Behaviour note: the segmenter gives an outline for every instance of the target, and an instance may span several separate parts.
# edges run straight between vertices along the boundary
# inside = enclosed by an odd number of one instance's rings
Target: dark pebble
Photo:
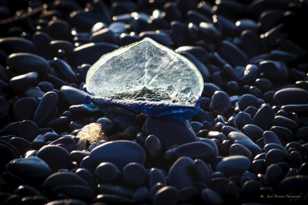
[[[271,61],[265,60],[267,61],[261,61],[259,64],[260,72],[263,72],[264,76],[265,77],[271,80],[273,80],[273,82],[279,82],[287,80],[288,76],[288,71],[286,65],[280,62],[276,61]]]
[[[188,157],[181,157],[177,159],[170,168],[168,173],[167,182],[168,184],[177,188],[180,189],[187,187],[191,187],[193,184],[193,179],[191,175],[189,170],[193,168],[193,164],[194,164],[192,159]]]
[[[226,176],[239,175],[243,174],[242,173],[250,168],[251,164],[250,160],[246,157],[244,156],[239,155],[235,156],[231,156],[223,158],[217,165],[216,169],[219,171],[223,172]]]
[[[308,91],[305,90],[301,88],[295,88],[289,87],[291,88],[284,88],[277,91],[275,93],[273,97],[275,102],[280,105],[297,104],[306,104],[308,101]]]
[[[131,162],[137,162],[143,164],[145,160],[145,153],[142,147],[136,143],[131,141],[123,140],[115,140],[117,141],[113,141],[105,143],[94,148],[91,152],[90,156],[90,160],[94,162],[95,163],[104,161],[105,162],[109,162],[113,163],[121,169],[127,164]]]
[[[88,98],[89,98],[89,94],[84,91],[77,88],[65,85],[66,86],[62,86],[60,90],[60,94],[69,105],[81,104],[86,103]]]
[[[33,184],[40,183],[51,174],[51,170],[46,162],[45,162],[41,159],[37,157],[31,157],[27,158],[23,158],[15,159],[9,162],[7,166],[7,170],[14,175],[29,183]]]
[[[95,171],[95,173],[98,177],[101,182],[106,183],[115,181],[119,177],[121,173],[118,167],[113,164],[114,163],[106,162],[101,162],[97,167]]]
[[[73,83],[77,81],[77,77],[76,74],[69,64],[65,61],[61,59],[57,58],[56,58],[51,61],[50,62],[50,66],[54,68],[56,72],[61,78],[62,79],[67,81],[68,82]]]
[[[33,86],[35,86],[38,80],[38,74],[35,72],[32,72],[21,75],[15,76],[14,77],[10,79],[10,85],[13,90],[18,93],[18,92],[22,92]]]
[[[54,115],[57,111],[58,95],[56,92],[50,91],[45,94],[39,103],[34,113],[34,114],[33,118],[35,122],[37,122],[38,125],[45,125],[51,117],[55,116]]]
[[[244,110],[245,108],[249,106],[253,106],[258,108],[262,103],[263,101],[254,95],[252,94],[245,94],[241,96],[240,96],[238,101],[238,105],[240,109],[240,110]]]
[[[12,53],[23,52],[33,53],[36,49],[34,44],[31,41],[21,37],[7,37],[5,38],[1,38],[0,41],[0,49],[6,52],[8,55]]]
[[[251,138],[252,140],[256,140],[262,137],[263,133],[263,129],[258,126],[259,125],[251,124],[247,124],[243,127],[242,128],[242,132]]]
[[[7,61],[7,65],[8,65],[10,70],[16,74],[22,74],[30,72],[36,72],[42,75],[46,74],[50,69],[48,62],[43,58],[37,55],[29,53],[13,53],[8,57]]]
[[[147,172],[144,167],[144,166],[140,164],[135,162],[132,162],[123,167],[123,180],[129,185],[135,186],[138,187],[144,185],[144,184],[147,179]]]
[[[91,43],[85,44],[74,49],[73,53],[70,56],[71,61],[75,67],[76,66],[84,64],[92,64],[98,60],[102,55],[111,51],[119,47],[113,44],[100,42],[98,43]],[[89,55],[87,54],[91,53],[94,55]]]
[[[163,187],[157,191],[153,197],[153,204],[156,205],[173,205],[177,204],[177,203],[179,196],[179,192],[175,187],[169,186],[165,186]]]
[[[231,103],[229,97],[227,93],[223,91],[216,91],[211,98],[210,105],[210,110],[214,111],[218,113],[223,114],[227,112],[228,112],[231,107]]]
[[[279,165],[275,164],[272,164],[268,166],[266,170],[265,176],[266,182],[272,185],[276,185],[283,179],[284,175],[283,171],[282,170]]]
[[[60,169],[70,169],[71,167],[71,159],[70,161],[69,153],[63,148],[59,146],[53,145],[45,145],[47,146],[43,146],[37,153],[37,156],[44,160],[46,162],[47,162],[50,167],[53,171],[56,171]]]
[[[22,120],[24,121],[13,122],[9,124],[0,131],[0,133],[13,135],[24,138],[30,141],[32,141],[36,136],[38,132],[38,127],[36,123],[30,120]]]
[[[253,119],[255,123],[263,129],[268,129],[271,125],[274,119],[274,116],[275,114],[273,110],[270,105],[266,104],[263,104],[258,110],[254,116]]]

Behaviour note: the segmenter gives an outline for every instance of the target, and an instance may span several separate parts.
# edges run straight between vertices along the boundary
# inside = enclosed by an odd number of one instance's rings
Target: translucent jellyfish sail
[[[203,86],[203,80],[201,74],[194,64],[179,54],[149,38],[146,38],[140,41],[118,49],[102,56],[88,71],[86,79],[86,87],[88,92],[94,95],[93,99],[97,104],[105,103],[109,103],[121,105],[151,114],[162,112],[166,114],[178,112],[184,112],[186,108],[194,108],[202,92]]]

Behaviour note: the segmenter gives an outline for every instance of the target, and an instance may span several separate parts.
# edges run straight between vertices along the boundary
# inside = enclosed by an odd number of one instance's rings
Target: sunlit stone
[[[162,106],[166,105],[169,106],[194,107],[202,92],[203,86],[203,80],[201,75],[197,68],[188,60],[184,57],[174,52],[170,49],[148,38],[146,38],[138,42],[116,50],[104,55],[89,69],[86,79],[86,89],[97,99],[108,100],[118,104],[122,103],[126,105],[142,103],[144,107],[158,105]]]

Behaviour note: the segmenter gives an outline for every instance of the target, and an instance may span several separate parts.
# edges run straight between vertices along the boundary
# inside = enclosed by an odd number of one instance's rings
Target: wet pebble
[[[105,143],[94,148],[91,152],[90,156],[90,160],[95,163],[104,161],[105,162],[109,162],[113,163],[121,169],[122,168],[127,164],[131,162],[137,162],[143,164],[145,160],[145,154],[144,150],[141,146],[134,142],[125,140],[120,140],[116,141],[113,141]]]
[[[33,120],[39,124],[37,125],[45,125],[50,118],[54,116],[54,115],[57,111],[58,95],[56,92],[50,91],[45,94],[39,103],[34,113]]]
[[[114,163],[106,162],[101,162],[97,167],[95,171],[95,173],[98,177],[103,183],[113,182],[115,180],[119,177],[121,173],[118,167],[113,164]]]
[[[308,102],[308,91],[305,90],[301,88],[295,88],[289,87],[291,88],[284,88],[277,91],[275,93],[273,97],[274,101],[278,104],[280,105],[297,104],[304,104]]]
[[[216,91],[211,98],[210,104],[210,108],[211,110],[221,114],[228,112],[231,107],[231,103],[229,97],[227,93],[223,91]]]
[[[63,148],[59,146],[53,145],[45,145],[47,146],[43,146],[37,153],[37,156],[44,160],[46,162],[47,162],[50,167],[53,171],[56,171],[60,169],[70,169],[71,165],[71,161],[69,155],[69,153]]]
[[[51,170],[47,163],[41,159],[37,157],[30,157],[28,158],[23,158],[15,159],[9,162],[7,166],[7,170],[14,175],[27,182],[33,184],[40,183],[51,174]]]
[[[17,74],[22,74],[30,72],[36,72],[42,75],[47,74],[50,69],[48,61],[47,61],[43,58],[37,55],[29,53],[14,53],[9,56],[7,60],[7,64],[9,68],[13,72]]]
[[[251,163],[249,159],[247,157],[239,155],[235,155],[237,156],[231,156],[223,158],[217,165],[216,169],[219,171],[223,172],[226,176],[239,175],[250,168]]]

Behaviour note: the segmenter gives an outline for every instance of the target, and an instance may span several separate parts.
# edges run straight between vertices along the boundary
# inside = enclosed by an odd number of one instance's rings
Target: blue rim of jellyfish
[[[189,119],[200,112],[201,111],[200,104],[200,98],[196,101],[195,106],[186,106],[174,104],[169,104],[161,102],[154,102],[156,103],[145,101],[132,101],[132,102],[120,100],[100,98],[94,96],[90,96],[87,100],[87,104],[93,104],[99,106],[97,107],[102,107],[108,105],[121,107],[128,110],[135,112],[141,112],[153,117],[169,117],[179,119]]]

